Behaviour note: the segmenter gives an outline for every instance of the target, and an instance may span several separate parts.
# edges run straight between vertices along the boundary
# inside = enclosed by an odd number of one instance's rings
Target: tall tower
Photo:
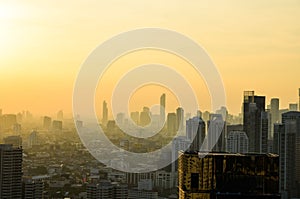
[[[211,114],[210,119],[207,124],[208,124],[208,150],[216,151],[220,152],[224,152],[225,150],[225,122],[221,114]]]
[[[13,147],[12,145],[6,144],[0,144],[0,194],[0,198],[22,198],[22,148],[18,147]]]
[[[176,124],[176,128],[180,134],[181,132],[182,134],[184,127],[184,112],[183,108],[179,107],[176,109],[176,117],[177,115],[176,121],[177,119]]]
[[[201,148],[204,142],[205,136],[205,123],[201,118],[197,117],[194,117],[186,121],[186,136],[187,140],[191,143],[190,148],[191,151],[199,151]]]
[[[165,121],[165,113],[166,101],[166,97],[165,93],[163,93],[160,98],[160,121],[162,125]]]
[[[103,105],[102,116],[102,125],[106,126],[108,119],[108,110],[106,101],[103,101]]]
[[[297,189],[300,185],[300,143],[300,112],[292,111],[282,114],[283,131],[279,131],[279,146],[280,168],[280,188],[283,198],[299,198],[300,194]]]
[[[243,113],[243,118],[244,130],[246,133],[248,137],[249,141],[249,152],[255,152],[259,153],[260,151],[261,135],[261,118],[262,114],[261,113],[265,111],[265,96],[256,96],[254,95],[254,91],[246,91],[244,92]]]
[[[271,111],[270,109],[271,115],[271,122],[272,128],[271,132],[274,132],[274,125],[275,123],[279,123],[280,122],[279,111],[279,99],[277,98],[272,98],[271,101]]]

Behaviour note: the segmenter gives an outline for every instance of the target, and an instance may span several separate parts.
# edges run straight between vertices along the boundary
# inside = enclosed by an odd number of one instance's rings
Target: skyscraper
[[[186,121],[186,134],[187,140],[191,143],[190,148],[189,150],[194,151],[199,151],[201,148],[204,142],[205,136],[205,122],[200,118],[198,117],[194,117]]]
[[[107,125],[108,117],[108,110],[106,101],[103,101],[103,105],[102,116],[102,125],[105,126]]]
[[[177,118],[176,125],[176,129],[181,133],[183,132],[184,128],[184,112],[183,108],[179,107],[176,109],[176,120]]]
[[[176,129],[177,124],[176,126],[177,122],[176,115],[175,113],[168,113],[167,118],[167,127],[168,133],[172,134],[177,133],[177,127]]]
[[[50,117],[46,116],[44,116],[43,121],[43,128],[48,129],[51,127],[52,119]]]
[[[208,122],[208,150],[216,151],[220,152],[224,152],[225,150],[225,122],[221,114],[212,114],[210,115],[210,119]]]
[[[204,154],[200,152],[190,151],[188,152],[180,152],[178,170],[179,186],[179,199],[190,199],[194,198],[201,199],[280,199],[280,194],[278,193],[279,171],[279,166],[278,155],[268,154],[242,154],[214,153]]]
[[[248,151],[248,145],[249,143],[248,138],[245,132],[241,131],[230,131],[227,137],[227,142],[226,146],[227,150],[225,151],[232,153],[247,153]]]
[[[260,141],[259,145],[260,153],[268,153],[268,142],[269,126],[271,125],[269,125],[271,118],[270,119],[270,114],[267,112],[262,111],[261,114],[260,131]]]
[[[165,93],[163,93],[160,98],[160,121],[162,125],[165,121],[165,113],[166,101],[166,97]]]
[[[272,127],[274,123],[276,123],[280,122],[279,111],[279,99],[277,98],[272,98],[271,101],[271,110],[270,108],[271,113]]]
[[[254,95],[254,91],[244,91],[243,115],[244,113],[243,118],[244,130],[246,133],[248,137],[249,141],[249,152],[260,152],[261,140],[261,121],[262,112],[265,111],[265,96],[256,96]]]
[[[148,107],[143,107],[143,110],[140,114],[140,126],[146,126],[150,124],[151,120],[150,113],[151,115],[150,110]]]
[[[284,199],[293,198],[300,198],[299,186],[300,188],[300,112],[292,111],[282,114],[282,122],[284,127],[284,131],[279,131],[279,145],[280,167],[280,190],[282,194]]]
[[[11,145],[5,144],[1,144],[0,147],[0,198],[22,198],[22,148],[18,147],[14,147]]]

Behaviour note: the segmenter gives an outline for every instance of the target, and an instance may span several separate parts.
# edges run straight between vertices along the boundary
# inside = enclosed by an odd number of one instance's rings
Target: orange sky
[[[28,3],[24,1],[6,0],[0,2],[0,107],[5,112],[18,112],[22,110],[29,110],[34,113],[49,114],[62,109],[66,112],[72,112],[72,93],[74,81],[82,63],[93,49],[102,42],[121,32],[143,27],[160,27],[177,31],[188,36],[196,41],[205,48],[217,66],[224,82],[227,98],[227,106],[230,112],[238,113],[241,107],[243,90],[255,90],[257,94],[266,95],[268,102],[271,97],[279,97],[283,108],[298,101],[298,93],[300,69],[300,0],[277,0],[269,1],[265,0],[243,1],[238,0],[216,1],[206,1],[192,0],[188,1],[160,0],[142,1],[138,0],[82,1],[69,2],[54,0],[39,1],[35,0]],[[201,100],[201,107],[205,110],[210,108],[209,97]],[[140,61],[149,61],[149,57],[161,60],[161,55],[149,55],[145,59],[139,58]],[[175,65],[175,58],[166,59],[167,54],[164,61]],[[136,62],[125,60],[122,64],[132,64]],[[153,101],[145,101],[146,106]],[[175,107],[169,107],[170,111]],[[137,109],[140,105],[132,108]]]

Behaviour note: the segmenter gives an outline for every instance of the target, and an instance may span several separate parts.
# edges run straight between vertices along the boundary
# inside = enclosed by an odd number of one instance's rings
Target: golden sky
[[[211,1],[191,0],[187,1],[169,0],[115,0],[103,1],[97,0],[91,1],[81,0],[77,1],[39,0],[26,1],[0,0],[0,107],[5,112],[18,112],[22,110],[29,110],[34,113],[49,114],[62,109],[66,112],[72,112],[72,94],[74,82],[81,65],[93,49],[102,42],[119,33],[142,27],[158,27],[174,30],[190,37],[204,47],[217,66],[223,79],[227,97],[227,107],[231,113],[238,113],[241,107],[243,90],[255,90],[257,94],[266,95],[268,100],[273,97],[279,97],[283,108],[298,101],[298,93],[300,69],[300,1],[296,0],[263,0],[243,1],[237,0]],[[201,109],[206,110],[210,108],[210,101],[205,96],[200,105]],[[146,105],[153,102],[147,101]]]

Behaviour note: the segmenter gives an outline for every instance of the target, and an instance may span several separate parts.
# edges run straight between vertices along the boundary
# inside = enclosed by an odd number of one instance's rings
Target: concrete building
[[[12,145],[6,144],[1,144],[0,147],[0,198],[9,198],[7,199],[14,198],[22,198],[22,148],[18,147],[13,147]]]
[[[226,151],[232,153],[247,153],[248,151],[248,147],[249,141],[247,136],[245,132],[241,131],[232,131],[228,133],[227,142],[226,147],[227,147]]]
[[[268,154],[240,154],[218,153],[210,153],[208,154],[196,152],[181,152],[179,159],[179,199],[193,199],[191,198],[207,199],[280,199],[280,195],[278,191],[279,175],[279,160],[278,155]]]

